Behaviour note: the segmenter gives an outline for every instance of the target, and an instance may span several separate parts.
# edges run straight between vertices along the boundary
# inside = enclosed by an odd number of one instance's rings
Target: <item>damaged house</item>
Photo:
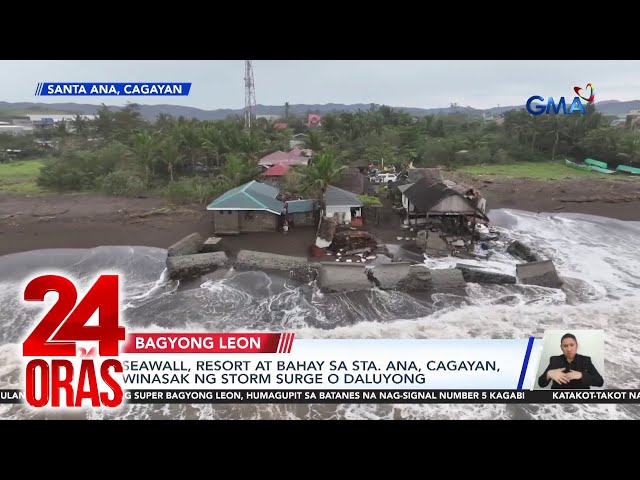
[[[423,224],[429,223],[433,220],[439,220],[447,230],[462,230],[466,228],[467,217],[471,217],[474,223],[478,220],[483,223],[489,221],[488,217],[477,205],[476,199],[466,196],[442,181],[431,184],[429,179],[423,178],[409,186],[403,185],[401,191],[406,214],[406,223]],[[482,206],[487,206],[485,201]]]
[[[331,185],[327,189],[324,195],[324,200],[326,208],[325,216],[335,219],[337,225],[343,225],[362,226],[363,221],[362,214],[362,209],[364,205],[355,194]]]

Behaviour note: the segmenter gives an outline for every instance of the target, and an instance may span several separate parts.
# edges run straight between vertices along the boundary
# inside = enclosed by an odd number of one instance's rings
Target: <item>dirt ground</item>
[[[195,231],[211,235],[212,227],[201,207],[182,207],[175,209],[167,209],[165,199],[149,198],[119,198],[97,195],[37,195],[32,196],[0,194],[0,255],[46,248],[89,248],[105,245],[136,245],[166,248],[185,236]]]
[[[214,235],[211,214],[202,206],[169,208],[162,198],[117,198],[93,194],[55,195],[50,194],[29,196],[0,193],[0,255],[46,248],[88,248],[107,245],[138,245],[166,248],[190,233],[197,232],[206,238]],[[580,181],[574,180],[544,181],[463,175],[450,172],[445,177],[477,186],[487,199],[488,209],[507,208],[550,213],[571,212],[590,214],[626,220],[640,221],[640,182]],[[301,256],[306,256],[315,238],[315,228],[293,229],[285,235],[281,233],[265,233],[224,237],[224,248],[232,255],[239,250],[247,249]],[[371,229],[383,242],[393,242],[399,235],[399,218],[397,224],[391,221]]]
[[[530,179],[497,177],[482,175],[472,175],[455,172],[446,172],[446,178],[476,186],[487,200],[487,209],[508,208],[527,211],[553,213],[569,212],[587,214],[632,221],[640,221],[640,178],[633,181],[608,181],[599,179],[589,180],[565,180],[539,181]]]

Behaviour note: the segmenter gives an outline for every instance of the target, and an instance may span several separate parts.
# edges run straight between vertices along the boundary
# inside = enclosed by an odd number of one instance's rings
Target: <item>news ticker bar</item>
[[[571,404],[579,403],[610,404],[640,404],[640,390],[455,390],[125,390],[125,403],[132,404],[225,404],[234,403],[257,404],[299,404],[322,403],[327,404],[350,403],[421,403],[444,404],[471,404],[475,403],[494,404]],[[17,404],[26,403],[23,390],[0,390],[0,404]]]

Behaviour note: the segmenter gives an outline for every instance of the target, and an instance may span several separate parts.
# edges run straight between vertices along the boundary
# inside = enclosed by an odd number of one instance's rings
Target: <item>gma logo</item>
[[[576,111],[580,111],[584,115],[586,114],[584,106],[580,99],[585,100],[588,104],[593,102],[595,98],[595,89],[592,83],[588,83],[584,89],[577,86],[573,88],[577,96],[573,99],[568,111],[566,102],[564,97],[561,97],[556,107],[553,97],[549,97],[545,105],[544,103],[532,103],[535,101],[544,102],[544,98],[536,95],[529,98],[526,104],[527,111],[532,115],[540,115],[544,113],[549,114],[551,110],[558,115],[561,109],[564,114],[572,114]]]
[[[536,95],[529,98],[526,103],[526,110],[532,115],[550,114],[551,111],[556,114],[560,114],[561,109],[564,114],[572,114],[577,111],[581,112],[584,116],[586,114],[584,106],[579,97],[575,96],[568,110],[565,97],[560,97],[557,106],[553,98],[554,97],[549,97],[545,103],[534,103],[534,101],[542,102],[546,101],[543,97]]]

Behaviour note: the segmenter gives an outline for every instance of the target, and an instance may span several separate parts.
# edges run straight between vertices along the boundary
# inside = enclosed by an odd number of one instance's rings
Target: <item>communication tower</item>
[[[244,79],[245,85],[245,104],[244,111],[245,127],[250,129],[252,120],[255,118],[255,109],[256,105],[254,79],[253,69],[251,60],[245,60],[245,75]]]

